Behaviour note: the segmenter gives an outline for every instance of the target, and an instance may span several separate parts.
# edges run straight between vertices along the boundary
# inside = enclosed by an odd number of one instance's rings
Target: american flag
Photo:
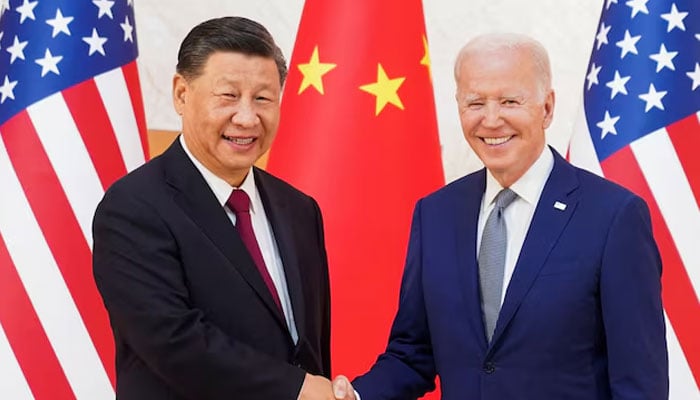
[[[650,207],[655,238],[660,249],[663,262],[663,298],[667,319],[671,385],[670,396],[672,400],[700,400],[700,305],[697,292],[700,287],[700,178],[700,118],[700,2],[696,0],[605,0],[583,88],[583,114],[575,129],[568,155],[572,162],[619,183],[642,196]]]
[[[113,181],[144,162],[146,145],[144,113],[136,64],[137,47],[132,0],[0,0],[0,399],[114,399],[114,349],[108,318],[92,278],[91,259],[92,238],[91,223],[95,207],[106,189]]]

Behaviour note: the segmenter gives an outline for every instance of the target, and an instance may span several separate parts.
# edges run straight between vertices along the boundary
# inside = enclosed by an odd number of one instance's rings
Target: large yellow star
[[[325,74],[336,67],[336,64],[326,63],[320,63],[319,56],[318,46],[316,46],[313,51],[309,62],[305,64],[298,64],[299,69],[303,75],[303,79],[298,92],[300,94],[311,85],[321,94],[324,94],[324,90],[322,78]]]
[[[398,90],[406,78],[404,77],[389,79],[381,64],[378,63],[377,82],[360,86],[360,89],[376,96],[375,116],[379,114],[388,103],[390,103],[402,110],[405,109],[397,93]]]
[[[431,80],[432,80],[431,60],[430,58],[428,45],[426,36],[424,35],[422,36],[424,48],[424,55],[422,59],[420,60],[420,64],[425,66],[428,68],[428,72]]]

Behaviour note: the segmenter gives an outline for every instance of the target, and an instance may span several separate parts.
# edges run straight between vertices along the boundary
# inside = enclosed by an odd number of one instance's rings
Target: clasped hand
[[[299,396],[298,400],[357,400],[352,385],[346,377],[342,375],[338,375],[332,382],[322,376],[312,375],[307,373],[304,380]]]

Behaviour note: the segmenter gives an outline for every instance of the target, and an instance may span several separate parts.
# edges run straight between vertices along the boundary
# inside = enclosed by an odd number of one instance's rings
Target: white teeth
[[[247,145],[251,143],[256,139],[254,138],[239,138],[223,137],[227,140],[239,145]]]
[[[486,144],[491,145],[498,145],[506,142],[512,138],[512,136],[506,136],[508,137],[492,138],[483,138]]]

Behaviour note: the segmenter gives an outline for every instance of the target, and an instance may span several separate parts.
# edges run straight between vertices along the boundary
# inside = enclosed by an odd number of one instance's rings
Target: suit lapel
[[[289,219],[291,213],[288,209],[287,199],[282,195],[275,193],[275,189],[266,173],[254,168],[256,182],[267,217],[271,225],[282,263],[287,285],[287,290],[291,301],[295,324],[299,339],[304,338],[305,305],[303,299],[301,273],[292,229],[294,225]]]
[[[225,256],[257,294],[281,325],[286,329],[286,324],[259,272],[235,228],[204,179],[183,150],[177,139],[163,155],[166,163],[166,181],[175,189],[174,200],[178,205],[200,228],[203,232]]]
[[[578,197],[576,190],[578,183],[574,168],[553,151],[555,161],[553,169],[543,190],[517,261],[515,269],[509,284],[491,344],[496,343],[510,322],[533,283],[547,258],[570,219],[577,205]],[[553,206],[558,202],[563,204],[567,207],[563,210]]]
[[[459,193],[453,217],[456,217],[455,234],[457,238],[458,265],[460,280],[460,289],[469,319],[469,327],[475,337],[482,338],[479,343],[484,349],[487,345],[480,301],[480,290],[478,280],[478,267],[476,253],[477,232],[479,213],[485,188],[486,177],[485,168],[465,178],[467,180],[462,186],[466,190]]]

